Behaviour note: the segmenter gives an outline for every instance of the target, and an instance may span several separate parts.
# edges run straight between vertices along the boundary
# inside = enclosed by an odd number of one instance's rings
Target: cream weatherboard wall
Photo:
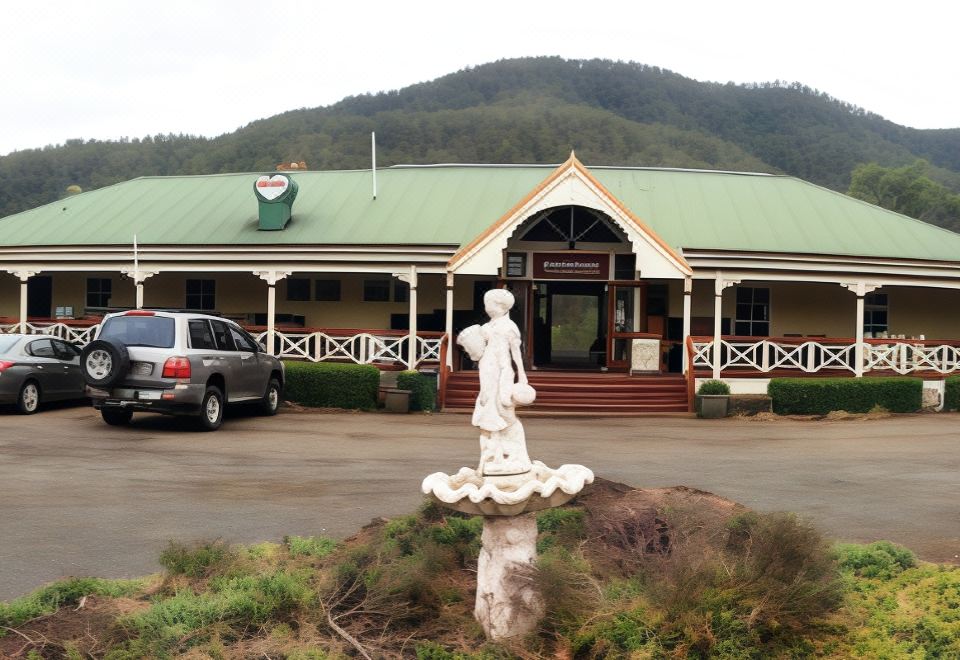
[[[821,335],[836,338],[849,338],[855,336],[856,297],[839,284],[822,283],[746,281],[741,286],[765,287],[770,289],[771,337],[795,334],[810,336]],[[876,292],[888,294],[888,325],[890,333],[903,334],[909,337],[923,335],[930,339],[960,339],[960,290],[928,287],[891,287],[882,287]],[[694,280],[691,305],[693,317],[712,318],[714,307],[714,280]],[[668,312],[671,317],[682,316],[683,282],[668,281]],[[725,290],[723,296],[723,317],[733,319],[736,311],[736,285]]]

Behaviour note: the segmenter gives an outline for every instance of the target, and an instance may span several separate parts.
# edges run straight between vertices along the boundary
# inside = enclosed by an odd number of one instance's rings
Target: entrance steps
[[[687,384],[682,375],[631,376],[619,373],[532,371],[527,373],[529,382],[538,393],[534,405],[522,408],[523,412],[544,413],[611,414],[688,413]],[[450,412],[472,412],[479,389],[479,377],[476,371],[454,372],[448,377],[444,410]]]

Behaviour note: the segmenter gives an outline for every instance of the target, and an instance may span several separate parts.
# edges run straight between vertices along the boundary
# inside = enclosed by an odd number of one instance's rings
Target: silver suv
[[[135,410],[197,416],[202,430],[215,430],[221,426],[225,403],[256,402],[267,416],[277,413],[285,375],[282,362],[264,352],[262,348],[247,332],[229,320],[201,314],[134,310],[105,316],[96,339],[83,348],[79,364],[86,384],[86,392],[108,425],[128,424]]]

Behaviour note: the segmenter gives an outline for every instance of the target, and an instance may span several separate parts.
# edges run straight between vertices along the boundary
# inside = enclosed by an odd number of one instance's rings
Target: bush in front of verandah
[[[944,405],[943,406],[943,411],[956,411],[960,410],[960,376],[953,376],[945,379]]]
[[[720,380],[705,380],[699,387],[697,391],[697,395],[730,395],[730,388],[728,384]]]
[[[435,378],[414,370],[406,370],[398,374],[396,388],[411,391],[410,402],[410,411],[433,411],[435,407],[437,384]]]
[[[886,378],[773,378],[768,385],[768,393],[772,399],[774,413],[780,414],[806,414],[823,415],[836,411],[845,411],[851,413],[866,413],[878,407],[894,413],[916,412],[921,409],[923,381],[918,378],[890,377]]]
[[[727,416],[730,391],[729,385],[721,380],[712,379],[704,381],[697,390],[695,401],[695,408],[698,416],[703,418],[714,419]]]
[[[285,361],[286,373],[284,387],[284,395],[287,400],[309,407],[323,407],[372,410],[377,407],[380,373],[376,367],[369,365]]]

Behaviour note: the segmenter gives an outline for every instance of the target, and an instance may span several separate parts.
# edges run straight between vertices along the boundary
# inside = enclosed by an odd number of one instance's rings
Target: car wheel
[[[17,401],[17,408],[20,413],[28,415],[37,412],[40,404],[40,392],[39,387],[35,381],[27,381],[21,388]]]
[[[125,426],[131,422],[133,415],[133,411],[125,408],[101,408],[101,414],[103,419],[108,425],[115,426]]]
[[[224,406],[224,400],[223,395],[219,388],[212,386],[208,386],[201,403],[199,421],[200,428],[204,431],[215,431],[221,426],[223,418]]]
[[[98,339],[86,345],[81,352],[80,361],[81,372],[86,384],[97,387],[108,387],[121,379],[129,369],[129,356],[126,346],[111,339]]]
[[[260,409],[262,414],[269,416],[277,414],[280,404],[282,391],[279,381],[273,378],[268,383],[266,394],[260,404]]]

